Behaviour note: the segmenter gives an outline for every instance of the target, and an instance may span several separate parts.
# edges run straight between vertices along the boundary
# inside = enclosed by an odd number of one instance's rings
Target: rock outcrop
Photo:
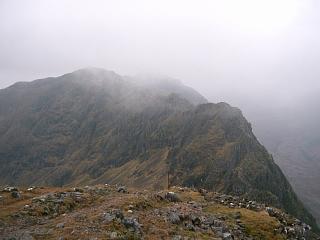
[[[314,240],[318,238],[310,226],[278,209],[247,199],[240,199],[236,196],[227,195],[215,192],[203,192],[184,187],[173,187],[167,191],[156,192],[147,190],[139,191],[129,188],[126,192],[118,191],[119,186],[107,185],[102,185],[72,188],[36,188],[31,191],[21,188],[21,199],[12,198],[10,192],[3,191],[4,201],[0,208],[0,239],[82,239],[212,239],[235,240],[270,239],[307,239]]]

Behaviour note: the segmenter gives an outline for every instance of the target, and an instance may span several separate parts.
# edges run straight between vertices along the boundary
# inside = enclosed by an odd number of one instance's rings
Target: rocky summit
[[[274,162],[272,157],[256,138],[249,123],[242,114],[240,110],[225,103],[209,103],[199,93],[185,86],[181,82],[163,78],[147,79],[125,77],[103,69],[92,68],[79,70],[59,77],[38,80],[28,83],[18,83],[8,88],[0,90],[0,184],[22,186],[37,185],[57,187],[94,185],[103,183],[114,184],[123,184],[137,189],[160,190],[174,185],[199,188],[249,199],[279,208],[307,223],[317,230],[315,220],[298,199],[279,167]],[[135,220],[127,220],[124,225],[139,226]],[[66,199],[81,198],[81,194],[74,196],[67,193]],[[19,200],[19,192],[14,191],[12,197]],[[126,192],[123,188],[120,193]],[[177,221],[177,217],[171,216]]]
[[[168,190],[157,191],[143,190],[143,191],[125,187],[105,184],[93,186],[57,188],[46,188],[33,186],[28,188],[5,188],[1,191],[0,220],[0,235],[2,240],[17,239],[105,239],[170,239],[174,240],[187,239],[212,239],[235,240],[272,239],[319,239],[310,226],[278,209],[247,199],[215,192],[209,192],[203,189],[193,189],[185,187],[172,187]],[[11,193],[20,193],[18,197]]]

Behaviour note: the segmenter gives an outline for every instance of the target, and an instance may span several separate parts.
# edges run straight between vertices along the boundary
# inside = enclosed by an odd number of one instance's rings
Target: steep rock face
[[[172,88],[168,85],[160,91],[150,85],[146,87],[111,72],[100,69],[83,69],[57,78],[50,78],[29,83],[19,83],[0,91],[0,183],[24,185],[34,184],[51,185],[85,184],[106,182],[113,183],[122,183],[137,187],[164,188],[167,184],[168,171],[170,184],[203,187],[213,190],[244,196],[284,208],[292,214],[315,226],[314,219],[302,206],[281,171],[263,146],[259,144],[252,132],[250,125],[242,115],[240,110],[231,107],[225,103],[214,104],[210,103],[195,105],[202,102],[195,92],[184,91],[182,86],[177,92],[177,84]]]
[[[253,134],[250,125],[244,118],[239,110],[231,107],[223,103],[218,104],[212,104],[200,105],[194,110],[183,113],[183,117],[179,116],[170,122],[169,127],[176,123],[177,135],[177,142],[172,150],[170,156],[171,170],[174,184],[181,182],[185,185],[203,187],[221,192],[225,192],[237,195],[244,195],[272,205],[284,208],[297,215],[304,214],[301,212],[302,207],[292,189],[290,185],[285,179],[284,175],[263,146],[259,143]],[[178,142],[184,136],[188,136],[185,142]]]

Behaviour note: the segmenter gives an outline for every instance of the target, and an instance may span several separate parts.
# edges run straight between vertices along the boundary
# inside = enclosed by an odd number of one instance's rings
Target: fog
[[[320,0],[176,0],[172,1],[168,0],[119,0],[115,1],[81,0],[56,1],[42,0],[19,1],[15,0],[0,0],[0,90],[18,81],[30,81],[35,79],[61,75],[85,67],[100,67],[117,72],[122,75],[163,75],[178,79],[197,90],[210,101],[215,102],[224,101],[240,108],[251,123],[257,136],[274,156],[277,162],[283,170],[299,196],[320,222],[320,190],[317,184],[320,179],[320,129],[318,125],[320,118],[319,106],[320,76]]]
[[[0,0],[0,88],[4,88],[17,81],[28,81],[43,77],[60,75],[81,68],[89,66],[102,67],[126,75],[148,73],[166,75],[180,79],[186,84],[196,89],[211,101],[225,101],[239,107],[248,115],[260,109],[268,111],[291,111],[297,104],[306,101],[320,91],[320,3],[316,0],[273,0],[259,1],[253,0],[195,1],[122,1],[83,1],[79,0],[63,1],[32,0],[28,1]]]

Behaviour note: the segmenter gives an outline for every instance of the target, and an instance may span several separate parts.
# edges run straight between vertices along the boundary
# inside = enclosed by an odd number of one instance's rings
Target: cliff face
[[[121,183],[136,187],[153,188],[164,188],[167,184],[168,171],[170,184],[203,187],[209,189],[248,197],[283,208],[292,214],[315,226],[314,220],[298,200],[283,174],[263,146],[259,144],[252,132],[251,127],[239,110],[224,103],[213,104],[207,103],[200,95],[179,83],[175,83],[173,87],[169,84],[142,86],[128,79],[101,69],[84,69],[60,77],[34,81],[30,83],[20,83],[0,91],[0,183],[23,185],[35,184],[60,186],[71,184],[82,185],[92,183]]]

